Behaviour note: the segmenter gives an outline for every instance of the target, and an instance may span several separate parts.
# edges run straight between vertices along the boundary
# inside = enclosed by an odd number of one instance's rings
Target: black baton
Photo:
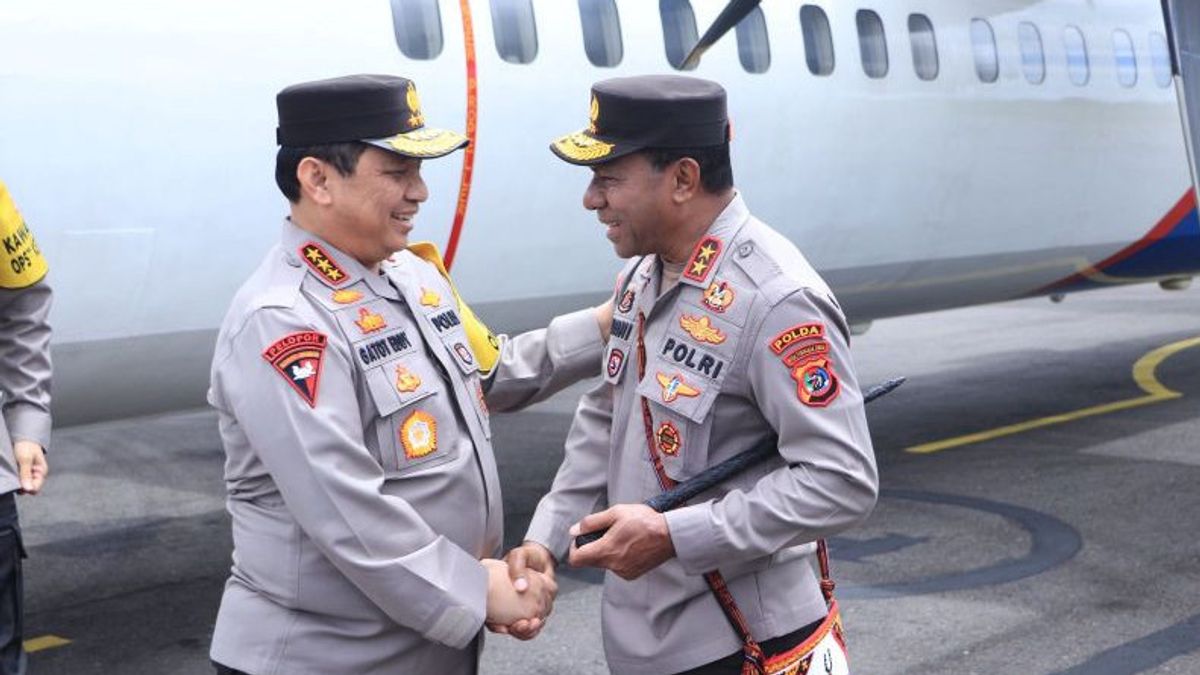
[[[646,500],[644,504],[661,513],[682,505],[699,494],[767,459],[777,455],[777,437],[771,436],[752,448],[740,453],[706,469],[672,488]],[[897,377],[870,388],[864,395],[864,404],[869,403],[891,392],[904,383],[906,377]],[[579,535],[574,539],[577,548],[602,538],[608,529],[603,529]]]

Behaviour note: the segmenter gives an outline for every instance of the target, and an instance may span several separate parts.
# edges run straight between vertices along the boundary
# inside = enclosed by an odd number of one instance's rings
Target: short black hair
[[[690,148],[645,148],[643,152],[655,170],[660,171],[670,164],[685,157],[689,157],[696,161],[700,168],[701,182],[703,189],[710,194],[719,194],[733,187],[733,175],[730,157],[729,142],[719,145]]]
[[[357,141],[353,141],[300,147],[281,146],[277,154],[275,176],[278,187],[291,203],[299,203],[301,190],[297,174],[298,164],[306,157],[313,157],[332,165],[342,177],[353,175],[359,159],[368,145]]]

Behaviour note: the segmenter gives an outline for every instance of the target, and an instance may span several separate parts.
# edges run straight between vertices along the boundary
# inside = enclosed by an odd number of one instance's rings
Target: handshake
[[[557,590],[554,568],[557,562],[547,548],[534,542],[528,542],[509,551],[503,560],[485,559],[481,561],[488,574],[487,610],[486,625],[492,632],[507,634],[522,640],[532,639],[539,633],[552,609]]]
[[[569,535],[573,538],[568,557],[571,565],[603,568],[627,580],[635,579],[676,555],[665,517],[646,504],[619,504],[597,513],[590,514],[569,529]],[[555,578],[555,559],[549,550],[539,543],[528,541],[508,552],[504,560],[486,559],[482,561],[489,574],[486,625],[491,631],[510,635],[522,640],[532,639],[540,632],[551,610],[557,589]],[[601,536],[577,548],[582,540],[574,538],[594,532]]]

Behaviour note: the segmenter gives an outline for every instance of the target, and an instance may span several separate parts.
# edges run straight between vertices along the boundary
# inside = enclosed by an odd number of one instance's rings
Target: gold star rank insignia
[[[300,247],[301,258],[314,273],[332,285],[339,285],[345,281],[347,277],[346,273],[337,264],[319,245],[313,242],[309,242]]]
[[[720,239],[710,236],[706,236],[696,246],[685,267],[683,276],[696,282],[704,282],[712,268],[722,248],[722,243]]]

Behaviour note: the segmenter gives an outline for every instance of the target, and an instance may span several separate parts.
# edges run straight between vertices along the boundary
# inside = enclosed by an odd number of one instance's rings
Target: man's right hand
[[[527,542],[509,551],[504,560],[508,564],[509,574],[517,591],[522,594],[529,590],[529,578],[543,577],[556,585],[555,569],[556,561],[553,555],[545,546],[532,541]],[[533,619],[531,620],[520,620],[508,626],[491,626],[493,632],[504,633],[521,640],[530,640],[537,636],[545,624],[544,620]]]
[[[489,628],[498,632],[513,632],[508,628],[523,621],[532,626],[522,631],[535,633],[539,631],[544,618],[549,615],[558,588],[553,577],[527,568],[525,575],[525,590],[518,592],[510,576],[509,566],[503,561],[485,558],[482,563],[488,572],[487,616],[486,621]]]

